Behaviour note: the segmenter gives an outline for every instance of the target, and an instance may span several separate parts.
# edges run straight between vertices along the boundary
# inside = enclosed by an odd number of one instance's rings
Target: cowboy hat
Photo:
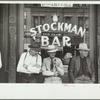
[[[38,50],[36,51],[41,51],[40,44],[39,42],[34,42],[36,41],[31,40],[31,43],[28,47],[31,49]]]
[[[48,52],[55,52],[59,50],[57,49],[56,49],[55,45],[49,45],[47,51]]]
[[[89,51],[91,49],[88,49],[88,47],[86,43],[80,43],[79,46],[80,47],[76,49],[79,50],[85,50]]]

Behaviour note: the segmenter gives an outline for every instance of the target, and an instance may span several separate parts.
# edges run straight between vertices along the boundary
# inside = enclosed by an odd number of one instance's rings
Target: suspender
[[[25,64],[25,60],[28,53],[29,52],[26,52],[23,63],[23,66]]]
[[[36,57],[36,63],[37,65],[38,58],[38,54]]]

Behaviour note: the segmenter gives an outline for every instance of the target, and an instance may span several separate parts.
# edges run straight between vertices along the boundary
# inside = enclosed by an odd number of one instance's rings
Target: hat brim
[[[30,45],[27,46],[30,48],[41,48],[38,46],[34,47]]]
[[[39,48],[30,48],[31,50],[40,51],[42,50]]]
[[[31,49],[38,51],[41,51],[41,48],[37,47],[32,47],[31,45],[27,46]]]
[[[81,50],[90,51],[90,49],[83,49],[77,48],[77,50]]]
[[[57,49],[53,49],[55,50],[49,50],[46,52],[55,52],[59,50]]]

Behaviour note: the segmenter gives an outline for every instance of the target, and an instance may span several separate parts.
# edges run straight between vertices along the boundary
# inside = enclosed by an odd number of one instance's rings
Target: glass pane
[[[86,31],[89,31],[89,18],[87,16],[85,19],[85,25]]]
[[[82,17],[78,17],[78,27],[84,27],[84,18]]]
[[[33,24],[35,28],[38,24],[38,16],[34,16],[33,20],[34,18],[33,23],[35,24]]]
[[[45,22],[45,17],[44,16],[40,16],[40,23],[42,26]]]
[[[65,23],[69,23],[67,24],[71,23],[71,17],[65,17]]]

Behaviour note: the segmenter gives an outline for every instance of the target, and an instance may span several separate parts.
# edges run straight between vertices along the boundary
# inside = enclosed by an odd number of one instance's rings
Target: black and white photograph
[[[6,84],[9,87],[11,84],[16,86],[20,89],[23,84],[25,87],[32,86],[36,85],[36,87],[50,86],[55,85],[54,91],[57,87],[63,87],[65,92],[65,88],[71,89],[76,87],[77,85],[85,87],[91,87],[92,89],[92,85],[99,85],[100,81],[100,3],[96,2],[91,4],[87,2],[85,3],[62,2],[46,2],[39,1],[41,2],[17,3],[13,2],[4,3],[0,2],[0,81],[1,87]],[[55,98],[59,99],[59,95],[58,98],[56,96]],[[18,85],[22,85],[19,88]],[[93,92],[96,92],[95,88]],[[6,96],[2,98],[7,98]],[[49,96],[48,100],[51,97]],[[98,97],[98,91],[97,94]],[[66,95],[65,98],[66,100]]]

